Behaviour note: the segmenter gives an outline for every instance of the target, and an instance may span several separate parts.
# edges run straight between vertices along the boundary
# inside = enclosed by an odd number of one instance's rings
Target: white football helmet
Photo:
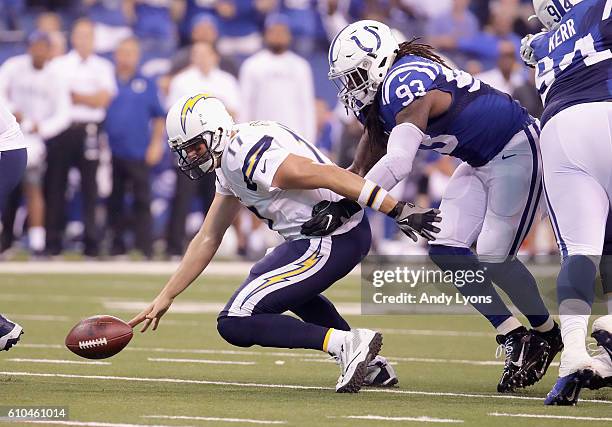
[[[384,79],[396,56],[399,45],[390,28],[383,23],[371,20],[362,20],[349,25],[339,32],[331,43],[328,57],[330,69],[328,76],[337,86],[339,99],[344,105],[356,113],[373,102],[378,88]]]
[[[548,31],[549,30],[555,29],[560,23],[563,17],[574,6],[583,0],[533,0],[533,6],[537,17]]]
[[[178,156],[178,165],[181,171],[192,179],[199,179],[205,174],[212,171],[220,165],[221,156],[231,137],[234,121],[223,104],[219,99],[206,94],[195,94],[197,95],[181,97],[169,110],[166,120],[166,127],[169,138],[168,143],[170,147]]]

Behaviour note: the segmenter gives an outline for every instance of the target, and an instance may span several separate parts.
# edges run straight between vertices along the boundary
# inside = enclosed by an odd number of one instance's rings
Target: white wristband
[[[388,192],[373,182],[369,180],[365,180],[365,183],[360,193],[358,201],[361,205],[371,207],[372,209],[379,210]]]

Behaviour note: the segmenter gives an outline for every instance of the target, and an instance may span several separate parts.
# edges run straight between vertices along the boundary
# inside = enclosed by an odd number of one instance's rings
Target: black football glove
[[[417,234],[429,241],[436,240],[432,233],[437,233],[441,230],[433,224],[441,222],[441,217],[439,216],[440,210],[431,208],[424,208],[418,207],[411,203],[405,202],[398,202],[394,209],[387,215],[395,220],[401,231],[416,242],[418,239]]]
[[[346,223],[351,216],[361,210],[361,206],[356,202],[345,198],[337,202],[325,201],[318,202],[313,208],[312,213],[312,218],[302,225],[301,230],[301,234],[308,236],[325,236],[330,234]]]

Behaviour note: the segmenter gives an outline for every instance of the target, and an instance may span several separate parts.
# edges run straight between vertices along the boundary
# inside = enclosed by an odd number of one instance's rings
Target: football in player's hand
[[[121,351],[130,341],[133,335],[132,328],[122,320],[112,316],[104,315],[100,315],[85,319],[78,323],[68,334],[65,341],[66,347],[74,353],[82,357],[90,359],[103,359],[113,356]]]

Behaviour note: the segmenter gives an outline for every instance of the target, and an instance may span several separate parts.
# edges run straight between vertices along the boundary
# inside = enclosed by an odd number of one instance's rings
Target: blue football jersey
[[[612,10],[612,0],[584,0],[571,9],[562,19],[559,27],[538,37],[532,42],[535,58],[538,62],[536,70],[536,84],[545,106],[542,121],[543,125],[556,114],[565,109],[575,105],[584,103],[608,101],[612,98],[612,61],[612,23],[610,18]]]
[[[452,103],[447,112],[438,117],[430,118],[426,131],[427,136],[419,148],[432,150],[458,158],[475,167],[483,166],[499,153],[515,134],[533,121],[526,110],[510,96],[491,87],[463,71],[450,69],[430,60],[417,56],[409,55],[398,59],[390,69],[375,100],[379,104],[380,118],[386,132],[390,133],[396,125],[395,117],[400,111],[431,90],[438,90],[452,94]],[[360,122],[365,123],[365,115],[359,115]]]

